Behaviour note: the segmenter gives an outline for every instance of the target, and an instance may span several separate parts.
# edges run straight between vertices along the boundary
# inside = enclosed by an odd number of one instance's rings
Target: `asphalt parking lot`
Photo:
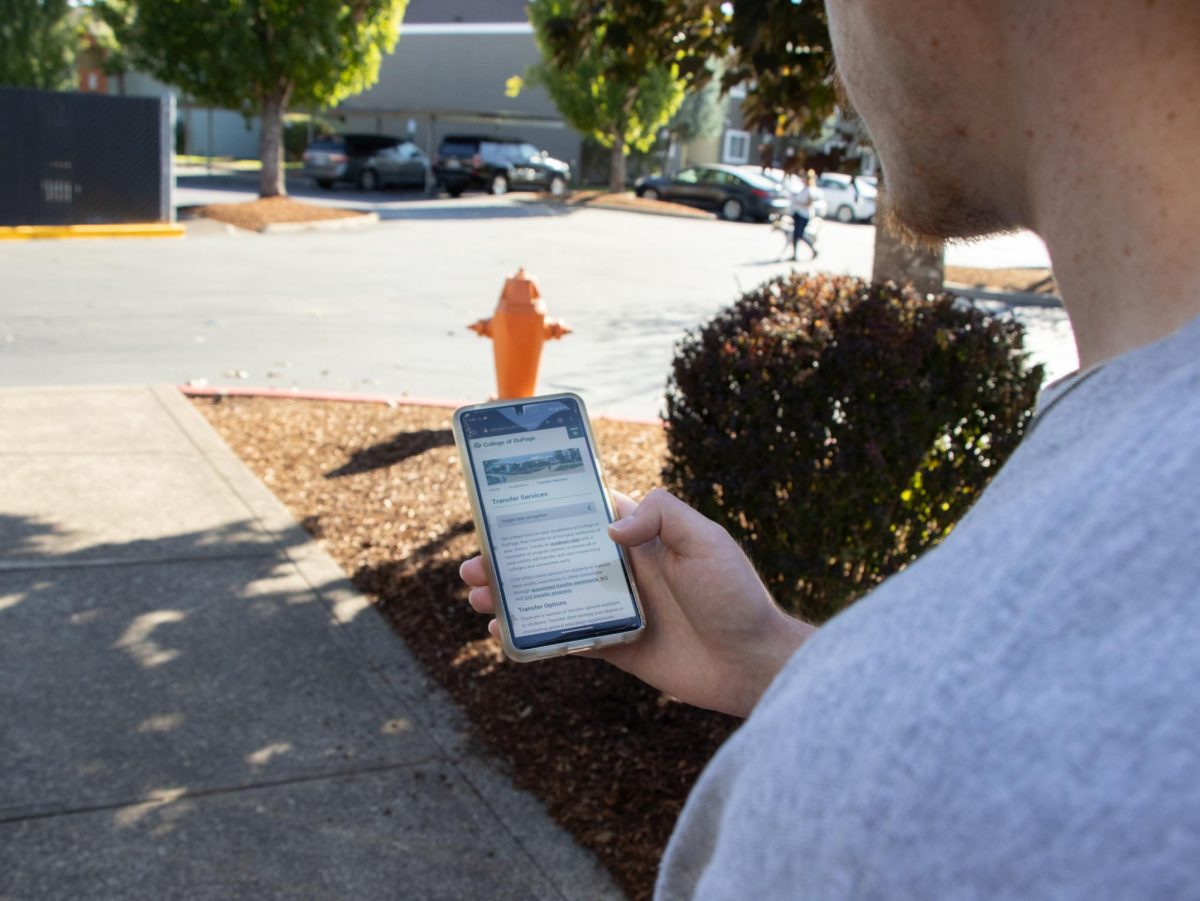
[[[465,329],[468,324],[491,314],[506,277],[522,266],[538,278],[550,316],[563,318],[575,333],[546,346],[540,389],[579,391],[596,413],[649,418],[658,412],[676,340],[734,299],[740,292],[793,267],[869,275],[874,228],[826,222],[815,264],[781,261],[782,239],[765,225],[670,218],[604,210],[570,210],[532,201],[529,195],[427,199],[416,193],[334,193],[296,186],[293,195],[318,202],[375,209],[382,219],[378,225],[350,231],[265,235],[199,228],[182,240],[120,240],[13,242],[0,247],[0,385],[24,385],[174,382],[381,393],[471,401],[485,399],[494,386],[490,342]],[[1059,374],[1074,366],[1069,328],[1062,310],[1016,311],[1031,318],[1034,353]],[[190,205],[250,198],[253,178],[181,178],[176,202]],[[999,266],[1038,250],[998,244]]]

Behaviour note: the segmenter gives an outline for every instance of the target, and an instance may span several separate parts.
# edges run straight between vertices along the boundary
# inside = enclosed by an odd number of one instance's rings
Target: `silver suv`
[[[374,190],[389,185],[395,185],[424,188],[429,183],[430,169],[427,157],[413,141],[384,135],[364,134],[343,134],[317,140],[303,153],[304,175],[311,178],[322,188],[332,188],[337,182],[348,182],[366,190]]]

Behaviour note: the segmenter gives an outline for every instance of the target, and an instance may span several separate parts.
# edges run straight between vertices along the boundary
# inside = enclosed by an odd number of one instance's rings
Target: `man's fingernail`
[[[632,517],[626,517],[610,523],[609,528],[614,531],[621,532],[625,531],[632,522]]]

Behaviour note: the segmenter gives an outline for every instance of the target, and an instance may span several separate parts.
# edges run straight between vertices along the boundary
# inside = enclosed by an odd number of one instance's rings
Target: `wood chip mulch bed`
[[[1058,295],[1058,288],[1051,270],[1044,268],[1002,268],[990,269],[971,267],[947,266],[945,270],[945,281],[989,290]]]
[[[681,218],[714,219],[714,214],[685,205],[661,200],[651,200],[639,197],[634,192],[612,193],[595,190],[578,190],[559,197],[554,197],[548,194],[538,195],[538,201],[556,203],[571,207],[586,207],[647,213],[672,216]]]
[[[259,231],[271,224],[282,223],[299,223],[360,217],[362,212],[303,203],[287,197],[270,197],[246,202],[208,205],[190,208],[188,213],[191,218],[209,218],[245,229]]]
[[[194,402],[232,448],[275,493],[373,601],[425,667],[467,713],[478,741],[507,764],[515,784],[541,798],[550,815],[605,864],[630,898],[649,899],[663,849],[688,792],[705,763],[737,725],[737,720],[680,704],[602,662],[575,657],[524,665],[508,662],[486,632],[486,620],[469,610],[458,565],[478,549],[446,409],[283,399],[203,398]],[[596,437],[610,484],[638,498],[658,483],[666,444],[660,427],[600,420],[595,423]]]

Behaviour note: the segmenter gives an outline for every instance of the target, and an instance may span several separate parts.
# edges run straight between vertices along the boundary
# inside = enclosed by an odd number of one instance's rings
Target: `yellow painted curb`
[[[64,238],[183,237],[185,233],[184,226],[173,223],[121,223],[119,224],[106,224],[59,226],[22,226],[0,227],[0,241],[7,240],[62,239]]]

